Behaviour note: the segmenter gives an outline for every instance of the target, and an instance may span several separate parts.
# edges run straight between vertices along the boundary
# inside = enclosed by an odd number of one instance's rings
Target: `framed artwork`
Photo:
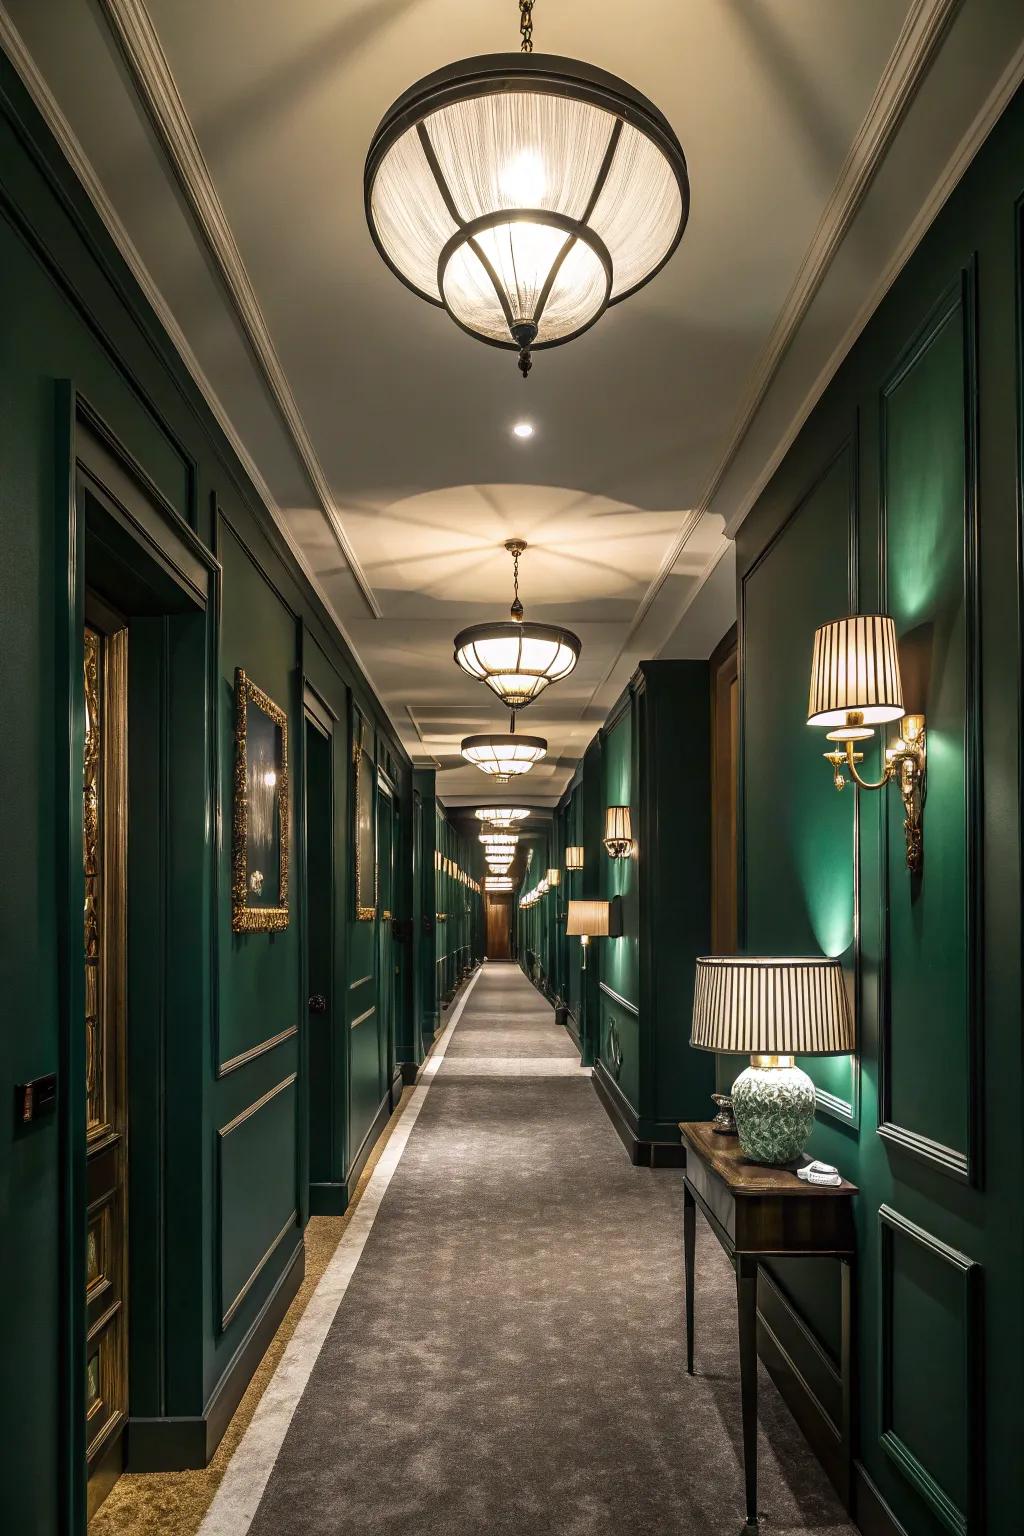
[[[248,678],[242,669],[235,669],[235,757],[232,858],[232,927],[235,932],[278,931],[288,927],[288,870],[289,862],[288,817],[289,798],[287,714]]]
[[[358,711],[353,710],[353,832],[355,915],[357,921],[374,921],[377,915],[377,857],[374,806],[374,776],[371,765],[367,763],[363,740],[368,726]]]

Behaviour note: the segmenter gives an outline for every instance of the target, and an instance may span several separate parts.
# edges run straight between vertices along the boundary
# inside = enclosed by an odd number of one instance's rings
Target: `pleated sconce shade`
[[[630,807],[626,805],[617,805],[606,808],[605,830],[604,835],[606,841],[632,841],[631,813]]]
[[[565,868],[570,871],[583,869],[584,865],[584,848],[580,845],[569,845],[565,851]]]
[[[786,958],[717,956],[697,959],[691,1040],[693,1046],[714,1051],[756,1055],[848,1054],[854,1050],[854,1025],[840,961],[824,957]]]
[[[832,622],[817,629],[814,639],[807,723],[818,726],[845,726],[849,712],[860,711],[866,727],[902,719],[904,710],[895,628],[892,618],[884,615],[858,615]]]
[[[610,936],[610,903],[603,900],[570,900],[568,904],[566,932],[568,936],[605,937]]]

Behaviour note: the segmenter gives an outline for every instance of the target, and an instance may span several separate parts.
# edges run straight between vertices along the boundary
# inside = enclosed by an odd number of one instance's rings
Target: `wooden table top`
[[[741,1150],[736,1136],[723,1135],[714,1131],[710,1122],[679,1122],[679,1129],[684,1140],[694,1153],[712,1169],[735,1195],[766,1196],[794,1195],[813,1198],[847,1197],[858,1193],[857,1186],[844,1179],[839,1186],[816,1185],[799,1179],[795,1170],[767,1166],[749,1161]],[[800,1166],[806,1166],[812,1159],[804,1156]]]

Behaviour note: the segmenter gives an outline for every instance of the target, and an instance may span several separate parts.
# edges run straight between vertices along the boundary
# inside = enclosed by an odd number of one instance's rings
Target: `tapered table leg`
[[[757,1364],[756,1337],[757,1287],[757,1259],[737,1255],[735,1262],[737,1286],[743,1452],[746,1508],[746,1532],[756,1532],[758,1528],[757,1511]]]
[[[694,1284],[695,1260],[696,1203],[688,1185],[684,1179],[684,1210],[683,1214],[685,1285],[687,1372],[692,1376],[694,1369]]]

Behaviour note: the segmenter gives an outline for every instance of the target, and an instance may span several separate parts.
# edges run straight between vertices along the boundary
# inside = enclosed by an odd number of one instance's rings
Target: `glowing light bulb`
[[[509,206],[528,208],[541,206],[546,188],[546,179],[543,160],[537,152],[532,150],[523,150],[504,167],[499,176],[499,188]]]
[[[526,421],[521,421],[514,424],[512,430],[514,435],[519,439],[528,439],[533,436],[535,430],[532,424]]]

